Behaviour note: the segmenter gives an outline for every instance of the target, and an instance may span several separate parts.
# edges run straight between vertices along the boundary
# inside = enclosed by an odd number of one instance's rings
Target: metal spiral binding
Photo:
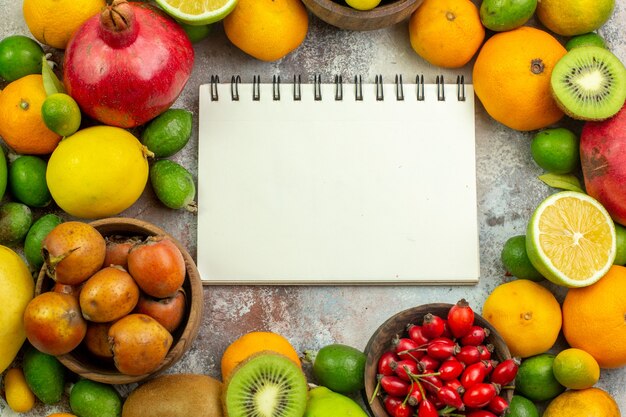
[[[425,100],[424,91],[424,79],[423,75],[420,75],[416,76],[417,96],[417,100],[419,101],[423,101]]]
[[[379,101],[383,101],[384,99],[383,79],[382,75],[376,75],[375,77],[376,91],[376,100]]]
[[[280,100],[280,76],[273,75],[273,79],[272,86],[273,96],[273,100],[276,101]]]
[[[440,101],[445,101],[445,95],[444,86],[445,88],[444,81],[444,76],[439,74],[436,78],[437,90],[437,100]]]
[[[335,100],[338,101],[342,101],[343,99],[343,83],[342,76],[340,75],[335,75]]]
[[[296,75],[294,75],[293,90],[293,100],[296,101],[300,101],[301,99],[301,76],[299,75],[298,74],[296,79]]]
[[[457,75],[457,95],[458,101],[464,101],[466,100],[465,91],[464,77],[463,75],[459,75],[458,77]]]
[[[210,91],[211,101],[217,101],[219,100],[218,89],[219,80],[219,76],[215,75],[211,75],[210,84]]]
[[[356,76],[355,74],[355,100],[358,101],[363,101],[362,84],[362,79],[361,75]]]
[[[261,82],[260,75],[254,75],[253,78],[253,101],[259,101],[260,99],[260,84]]]
[[[400,74],[396,74],[395,79],[396,93],[396,97],[398,101],[403,101],[404,99],[403,86],[402,75]]]
[[[322,99],[321,86],[321,75],[317,74],[319,75],[314,75],[314,100],[317,101],[321,101]]]
[[[240,81],[241,83],[241,78],[238,74],[237,76],[232,76],[231,79],[231,99],[234,101],[239,101],[239,92],[238,88]]]

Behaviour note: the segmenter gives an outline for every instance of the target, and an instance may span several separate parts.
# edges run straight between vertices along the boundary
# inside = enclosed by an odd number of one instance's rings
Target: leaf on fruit
[[[571,174],[560,174],[548,173],[537,177],[542,181],[549,186],[555,188],[571,191],[581,192],[585,192],[582,188],[582,186],[578,178]]]
[[[47,95],[50,95],[56,93],[66,93],[65,89],[63,85],[58,78],[50,66],[45,56],[42,59],[42,74],[44,89]]]

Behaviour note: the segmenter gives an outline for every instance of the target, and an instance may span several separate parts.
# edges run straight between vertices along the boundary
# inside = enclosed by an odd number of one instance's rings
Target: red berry
[[[403,380],[411,382],[412,381],[411,374],[418,374],[418,368],[417,364],[414,360],[410,359],[404,359],[406,360],[401,360],[397,362],[392,362],[391,366],[394,370],[395,374]]]
[[[465,299],[461,299],[453,306],[449,310],[447,319],[448,325],[453,336],[457,338],[461,338],[469,333],[474,323],[474,313],[469,304]]]
[[[464,367],[462,363],[455,359],[448,359],[441,364],[438,369],[439,375],[442,380],[447,381],[455,379],[459,377],[463,371]]]
[[[427,355],[424,356],[419,359],[418,363],[418,367],[421,372],[421,373],[425,373],[429,371],[436,371],[440,364],[440,361]]]
[[[389,414],[393,416],[395,414],[395,410],[398,405],[402,404],[403,400],[402,398],[401,398],[388,395],[383,398],[383,404],[386,410]]]
[[[473,325],[471,328],[469,333],[461,338],[460,343],[462,345],[470,345],[477,346],[483,343],[485,339],[489,334],[489,329],[481,327],[477,325]]]
[[[413,355],[419,348],[418,344],[410,338],[398,338],[400,339],[395,339],[393,343],[395,347],[394,349],[397,356],[401,359],[411,359],[415,360],[419,359]]]
[[[383,390],[388,394],[394,396],[403,397],[407,395],[410,389],[410,383],[396,376],[383,376],[380,380],[380,384]]]
[[[499,363],[495,360],[484,360],[480,362],[485,363],[487,375],[490,375],[491,373],[498,364]]]
[[[420,385],[420,383],[416,381],[415,380],[410,389],[410,391],[407,397],[407,401],[409,405],[413,406],[417,406],[423,399],[422,391]]]
[[[443,386],[443,382],[436,376],[432,375],[422,376],[424,375],[418,377],[424,389],[429,392],[436,394],[441,387]]]
[[[414,412],[413,408],[407,404],[403,402],[395,407],[394,413],[391,415],[394,417],[410,417]]]
[[[487,407],[490,411],[497,415],[503,415],[507,411],[509,407],[509,403],[502,397],[496,394],[490,401]]]
[[[493,345],[489,344],[485,345],[478,345],[477,347],[480,353],[480,359],[483,360],[487,360],[491,359],[492,354],[495,349]]]
[[[468,388],[467,388],[462,398],[464,403],[467,407],[474,408],[481,408],[487,406],[492,399],[498,394],[498,386],[494,384],[486,383],[478,383]]]
[[[515,357],[516,358],[510,358],[502,362],[496,366],[492,372],[490,377],[490,381],[497,384],[504,385],[508,384],[514,380],[517,374],[518,369],[521,362],[519,358]]]
[[[443,386],[447,386],[456,390],[459,394],[463,394],[465,390],[458,379],[452,379],[454,380],[445,381]]]
[[[466,365],[470,365],[476,363],[480,361],[480,352],[477,346],[467,345],[466,346],[462,346],[456,356],[458,360]]]
[[[432,339],[439,337],[443,334],[444,330],[444,321],[441,317],[428,313],[424,317],[422,327],[422,332],[425,337]]]
[[[458,391],[454,390],[454,389],[447,386],[442,386],[437,392],[437,397],[445,404],[453,407],[459,410],[464,410],[464,405],[461,396]]]
[[[461,384],[466,390],[476,384],[481,383],[484,381],[487,375],[487,367],[483,362],[479,362],[474,364],[467,366],[461,375],[460,380],[459,378]]]
[[[395,353],[391,351],[386,351],[388,352],[383,353],[379,359],[378,363],[377,374],[388,375],[393,375],[394,371],[390,363],[399,361],[399,359]]]
[[[438,417],[437,409],[436,408],[434,404],[428,399],[423,399],[418,408],[418,416],[421,417]]]
[[[430,343],[427,348],[427,352],[428,356],[441,360],[446,359],[456,354],[460,351],[460,347],[453,343],[451,344],[446,341],[450,339],[444,339],[442,340],[435,340]]]
[[[422,327],[414,324],[410,324],[407,328],[409,338],[415,342],[419,346],[425,345],[429,342],[429,338],[426,337],[423,333]]]

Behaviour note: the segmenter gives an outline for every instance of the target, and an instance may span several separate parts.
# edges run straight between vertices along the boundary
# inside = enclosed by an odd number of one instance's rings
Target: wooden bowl
[[[363,31],[378,29],[394,25],[408,18],[419,6],[423,0],[399,0],[387,1],[383,0],[377,7],[367,11],[357,10],[349,6],[342,0],[303,0],[303,2],[311,12],[324,21],[332,25],[342,29]]]
[[[127,218],[108,218],[88,223],[93,226],[104,236],[119,235],[148,237],[146,236],[163,235],[169,237],[176,245],[183,255],[185,262],[187,274],[183,286],[187,299],[185,315],[180,325],[173,333],[173,343],[167,355],[159,367],[149,374],[135,376],[120,373],[111,362],[95,358],[81,345],[68,354],[58,356],[59,361],[73,372],[88,379],[109,384],[125,384],[138,382],[165,370],[177,362],[191,346],[198,333],[203,314],[203,289],[200,276],[192,258],[186,249],[173,237],[155,225],[144,221]],[[39,273],[36,285],[36,294],[50,290],[55,282],[45,274],[45,265]]]
[[[380,396],[376,396],[370,405],[370,400],[377,384],[377,370],[378,360],[382,354],[390,349],[392,339],[397,335],[406,334],[407,324],[421,325],[426,314],[431,313],[445,319],[452,304],[438,303],[432,303],[411,308],[400,312],[389,318],[374,332],[365,348],[366,359],[365,372],[365,388],[363,392],[364,402],[368,407],[372,415],[376,417],[391,417],[386,411]],[[493,345],[495,349],[491,356],[499,362],[511,358],[510,352],[506,344],[495,328],[481,316],[475,313],[474,324],[489,329],[489,335],[485,342]],[[513,395],[513,389],[501,390],[500,395],[510,402]]]

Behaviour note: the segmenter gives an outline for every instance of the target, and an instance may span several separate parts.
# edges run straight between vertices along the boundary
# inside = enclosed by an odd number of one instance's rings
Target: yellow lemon
[[[562,351],[556,355],[553,365],[553,373],[557,381],[564,386],[571,389],[584,389],[592,387],[599,379],[600,375],[600,368],[598,363],[592,355],[583,350],[575,348],[570,348]]]
[[[524,358],[546,352],[555,342],[561,329],[562,319],[560,306],[554,295],[547,289],[534,281],[519,279],[497,286],[486,299],[482,311],[482,316],[496,328],[508,346],[512,355]]]
[[[615,5],[615,0],[539,0],[536,11],[537,16],[543,25],[555,33],[566,36],[571,36],[583,34],[594,31],[600,27],[608,20],[612,13]]]
[[[89,18],[100,12],[106,4],[106,0],[24,0],[23,5],[23,11],[24,19],[33,36],[41,43],[64,50],[73,32]]]
[[[621,414],[617,404],[613,397],[605,391],[598,388],[589,388],[582,390],[569,390],[563,393],[550,402],[542,417],[620,417]]]
[[[47,184],[53,199],[61,209],[73,216],[91,219],[113,216],[127,209],[140,197],[147,183],[149,169],[147,159],[149,152],[136,137],[124,129],[108,126],[97,126],[81,130],[62,141],[52,154],[49,160],[46,175]]]

